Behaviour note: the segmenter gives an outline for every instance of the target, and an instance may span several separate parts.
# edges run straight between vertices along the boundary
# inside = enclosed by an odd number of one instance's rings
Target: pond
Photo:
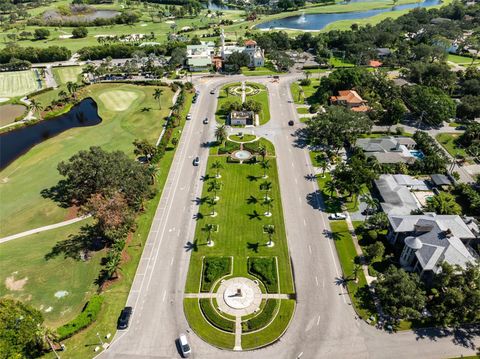
[[[0,135],[0,169],[4,168],[18,157],[26,152],[34,146],[67,130],[73,128],[78,127],[93,126],[99,124],[102,120],[99,116],[97,110],[97,105],[93,99],[89,98],[83,100],[77,105],[72,108],[68,113],[53,119],[41,121],[33,125],[10,131]]]
[[[425,0],[422,2],[399,5],[389,8],[364,11],[358,11],[339,13],[328,13],[306,14],[299,15],[268,21],[257,25],[255,28],[267,30],[270,29],[288,29],[310,31],[321,30],[330,23],[343,20],[349,20],[362,19],[383,13],[393,11],[411,9],[419,7],[427,7],[437,5],[441,3],[441,0]],[[358,2],[369,2],[367,1],[355,1]]]

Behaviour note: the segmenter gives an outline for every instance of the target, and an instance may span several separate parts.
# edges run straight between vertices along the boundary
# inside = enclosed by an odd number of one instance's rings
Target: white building
[[[245,40],[244,46],[232,45],[225,45],[225,37],[223,29],[222,29],[220,37],[221,41],[221,56],[223,61],[226,61],[230,55],[234,52],[238,52],[248,54],[250,61],[247,67],[262,67],[265,63],[265,59],[264,50],[257,46],[256,41],[252,40]]]
[[[215,50],[213,43],[203,43],[200,45],[187,45],[187,66],[190,71],[209,71],[212,67],[212,58],[214,54]]]

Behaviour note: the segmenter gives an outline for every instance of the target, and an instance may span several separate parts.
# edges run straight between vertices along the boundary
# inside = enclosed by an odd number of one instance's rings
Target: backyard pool
[[[425,157],[422,151],[420,150],[411,150],[409,151],[411,155],[418,159],[423,159]]]

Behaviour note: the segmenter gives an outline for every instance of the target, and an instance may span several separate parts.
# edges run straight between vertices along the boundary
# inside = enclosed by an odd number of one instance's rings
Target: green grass
[[[247,67],[242,67],[241,69],[241,73],[246,76],[260,76],[277,75],[281,73],[274,71],[271,69],[267,67],[257,67],[254,69],[250,69]]]
[[[233,349],[235,342],[235,338],[233,334],[224,332],[216,328],[206,321],[202,314],[199,304],[199,300],[195,298],[184,298],[184,312],[188,322],[193,331],[201,338],[211,344],[217,347],[224,348]]]
[[[293,82],[290,87],[290,90],[295,104],[306,104],[304,103],[313,104],[319,101],[315,98],[315,94],[318,88],[320,79],[310,77],[311,84],[307,86],[301,86],[299,82]],[[307,108],[305,112],[301,112],[300,108],[296,110],[301,114],[304,113],[309,113]],[[303,91],[303,98],[300,92],[301,88]]]
[[[96,126],[70,129],[55,137],[47,140],[37,145],[0,172],[0,177],[2,181],[0,192],[2,199],[0,203],[0,233],[1,237],[46,225],[62,221],[67,218],[67,210],[60,208],[52,201],[41,196],[41,191],[55,185],[61,177],[56,169],[58,163],[69,158],[78,151],[87,149],[91,146],[101,146],[107,150],[121,150],[134,157],[132,143],[135,138],[142,138],[154,142],[160,134],[164,118],[168,113],[173,93],[169,88],[164,90],[162,111],[158,110],[158,104],[153,98],[154,87],[144,87],[127,84],[100,84],[85,88],[85,96],[91,96],[97,101],[100,115],[103,119],[102,123]],[[110,110],[99,100],[99,96],[113,89],[120,89],[135,93],[137,97],[128,109],[120,112]],[[141,112],[142,107],[151,107],[150,112]]]
[[[251,82],[247,82],[246,85],[251,85],[260,89],[259,93],[255,95],[247,96],[246,100],[252,99],[258,102],[262,105],[262,109],[259,114],[259,119],[260,125],[266,124],[270,119],[269,103],[268,94],[267,88],[263,85],[256,83]],[[216,115],[216,120],[220,123],[225,122],[228,114],[224,113],[220,110],[224,103],[233,102],[241,102],[241,96],[237,96],[230,93],[226,94],[226,89],[233,87],[239,87],[241,83],[236,83],[232,84],[229,84],[222,87],[219,92]]]
[[[242,349],[247,350],[265,346],[277,340],[286,330],[295,311],[295,300],[284,299],[280,301],[280,307],[277,315],[273,321],[265,328],[256,332],[242,335]]]
[[[258,330],[264,327],[270,323],[275,316],[277,307],[280,301],[276,299],[267,299],[264,306],[259,314],[252,318],[244,322],[242,326],[242,332],[244,333],[253,331]]]
[[[347,280],[347,287],[353,305],[358,315],[365,319],[371,316],[373,312],[369,310],[371,302],[370,294],[366,290],[367,283],[363,271],[360,269],[357,274],[357,282],[355,282],[354,277],[355,257],[357,256],[354,244],[346,222],[347,221],[331,221],[330,223],[333,239],[341,266],[344,278]]]
[[[227,257],[212,257],[211,256],[203,258],[203,268],[202,279],[201,292],[209,292],[212,286],[216,281],[230,273],[232,264],[231,262],[231,258]],[[214,278],[210,278],[210,281],[207,279],[209,276]]]
[[[303,107],[298,107],[297,109],[297,113],[300,114],[309,114],[310,112],[309,113],[309,108]]]
[[[333,57],[329,59],[329,64],[333,67],[354,67],[355,65],[351,63],[345,61],[341,59],[336,57]]]
[[[69,66],[67,67],[54,67],[53,70],[54,77],[58,85],[64,85],[68,82],[75,82],[73,83],[79,82],[80,77],[79,77],[82,71],[82,67],[80,66]]]
[[[459,134],[441,133],[436,136],[437,141],[445,148],[450,155],[454,157],[459,156],[468,157],[468,156],[464,148],[457,146],[456,141],[460,135]]]
[[[214,326],[224,331],[229,332],[235,332],[235,322],[231,320],[224,318],[218,314],[212,305],[210,298],[203,298],[199,300],[200,307],[205,318]]]
[[[69,349],[69,358],[77,359],[81,359],[92,356],[92,347],[85,344],[88,343],[97,343],[98,339],[96,333],[115,333],[116,329],[116,323],[119,313],[123,308],[127,299],[130,289],[151,225],[154,216],[172,163],[175,151],[167,151],[165,155],[159,163],[159,169],[157,179],[157,187],[159,190],[154,198],[146,204],[145,211],[136,219],[137,227],[125,249],[125,256],[130,259],[121,264],[121,279],[113,283],[103,294],[105,299],[102,310],[96,321],[87,329],[77,334],[71,338],[64,342]],[[184,118],[188,112],[193,94],[188,94],[186,101],[187,105],[182,114],[182,118],[181,127],[176,128],[176,136],[180,132],[185,122]],[[46,356],[49,358],[54,358],[53,354]]]
[[[243,134],[242,136],[236,135],[230,135],[229,138],[230,140],[238,142],[249,142],[253,141],[257,138],[255,135],[247,134]]]
[[[447,59],[447,61],[450,61],[455,63],[459,65],[467,65],[476,64],[480,63],[480,60],[478,59],[474,60],[474,59],[470,57],[457,55],[453,54],[448,54]]]
[[[87,261],[82,261],[70,258],[66,258],[62,255],[46,260],[45,256],[50,253],[55,244],[68,238],[78,232],[81,226],[90,222],[86,220],[75,224],[13,240],[0,245],[0,260],[1,264],[0,279],[1,283],[0,290],[0,297],[9,296],[26,302],[41,310],[47,325],[54,328],[67,322],[73,318],[80,312],[88,297],[96,292],[96,286],[94,282],[100,271],[100,261],[104,253],[103,251],[92,253],[93,257]],[[9,290],[6,285],[7,278],[20,284],[21,279],[26,280],[24,285],[17,288],[19,290]],[[59,291],[67,291],[68,295],[57,299],[54,294]]]
[[[217,194],[220,198],[214,210],[219,214],[215,217],[208,216],[212,210],[207,204],[202,204],[199,209],[200,217],[197,221],[196,231],[194,239],[196,246],[192,252],[189,271],[186,286],[186,293],[198,292],[202,260],[202,256],[234,256],[233,276],[244,276],[252,278],[247,272],[247,258],[252,257],[277,257],[281,293],[293,293],[294,289],[286,240],[277,174],[277,167],[274,158],[269,158],[271,167],[267,172],[269,176],[268,181],[272,182],[273,187],[269,196],[274,199],[272,210],[272,217],[262,216],[266,209],[261,203],[253,204],[247,203],[249,197],[253,196],[260,201],[264,194],[259,189],[259,184],[263,181],[261,178],[263,171],[258,164],[242,164],[228,163],[226,157],[216,156],[210,156],[208,164],[209,169],[212,162],[217,160],[221,162],[224,167],[220,172],[222,176],[220,180],[223,184],[222,188]],[[206,223],[219,224],[219,232],[211,234],[216,246],[212,247],[206,247],[206,234],[202,230]],[[272,248],[267,248],[268,236],[263,233],[263,225],[274,224],[276,232],[272,238],[276,245]],[[202,198],[212,195],[204,187]],[[206,174],[213,175],[213,171],[209,170]],[[258,217],[253,215],[256,210]],[[249,176],[256,176],[255,180]]]
[[[18,96],[22,96],[39,89],[33,70],[25,70],[27,71],[0,72],[0,97],[4,97],[9,98]]]

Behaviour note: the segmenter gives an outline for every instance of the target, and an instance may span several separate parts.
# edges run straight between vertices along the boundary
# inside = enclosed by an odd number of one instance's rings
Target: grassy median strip
[[[284,332],[287,328],[294,313],[295,309],[295,300],[283,299],[279,301],[280,307],[277,314],[272,322],[268,326],[261,330],[255,332],[242,335],[242,349],[247,350],[265,346],[277,340]]]
[[[201,311],[198,298],[184,298],[184,311],[187,319],[193,331],[201,338],[212,345],[223,348],[233,349],[235,342],[235,338],[233,334],[227,333],[216,328],[206,321]]]
[[[260,313],[254,317],[242,323],[242,327],[243,327],[242,331],[245,333],[253,331],[258,330],[264,327],[271,321],[274,316],[277,306],[279,303],[279,299],[267,299],[264,307]]]

